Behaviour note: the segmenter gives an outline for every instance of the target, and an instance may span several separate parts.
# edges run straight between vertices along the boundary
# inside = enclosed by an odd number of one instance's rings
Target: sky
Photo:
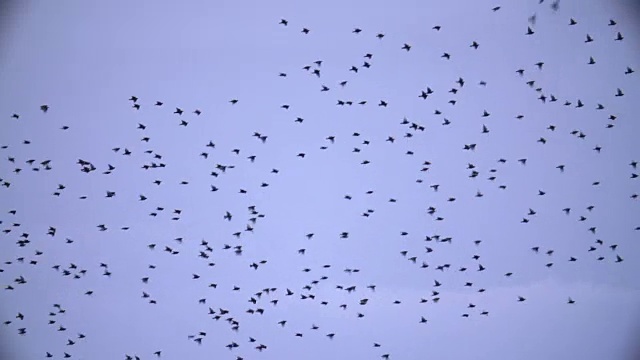
[[[640,359],[640,195],[640,171],[630,164],[640,159],[637,94],[640,65],[638,10],[631,1],[560,1],[555,11],[550,1],[497,2],[493,0],[304,2],[281,1],[6,2],[0,9],[0,249],[0,359],[82,359],[288,359],[426,359]]]

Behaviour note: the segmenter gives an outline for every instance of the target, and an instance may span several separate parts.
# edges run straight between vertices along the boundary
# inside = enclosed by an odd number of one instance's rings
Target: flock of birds
[[[245,314],[234,313],[226,306],[206,297],[193,300],[205,307],[203,315],[215,320],[225,322],[235,338],[226,345],[236,360],[257,358],[244,348],[249,347],[258,352],[268,352],[270,345],[250,335],[243,338],[236,334],[251,332],[251,316],[270,312],[282,302],[307,301],[338,310],[356,309],[353,316],[356,320],[367,316],[366,304],[376,301],[377,284],[355,285],[332,284],[335,290],[358,295],[351,303],[336,303],[317,295],[315,291],[320,284],[332,282],[328,274],[312,279],[302,287],[266,287],[244,294],[247,305]],[[60,233],[54,223],[46,229],[24,230],[22,223],[30,220],[4,201],[5,214],[0,217],[4,242],[15,241],[17,257],[6,260],[0,267],[0,281],[5,289],[0,299],[29,285],[29,278],[21,273],[21,264],[39,265],[50,264],[49,268],[40,270],[45,277],[47,270],[68,278],[81,279],[91,270],[74,264],[60,264],[38,248],[47,238],[64,239],[62,243],[73,247],[74,240]],[[248,207],[245,214],[232,213],[219,203],[219,219],[238,225],[237,231],[231,234],[216,234],[220,238],[231,239],[222,242],[202,240],[197,249],[192,248],[188,240],[181,236],[164,243],[148,242],[149,259],[157,259],[159,252],[174,256],[193,256],[214,268],[218,249],[237,255],[242,260],[243,251],[253,244],[242,240],[254,233],[267,216],[254,205]],[[597,224],[589,223],[588,214],[596,209],[596,204],[583,209],[567,207],[557,209],[558,216],[574,217],[593,238],[583,253],[560,259],[553,256],[554,249],[535,246],[530,249],[533,256],[546,254],[545,267],[552,268],[557,262],[609,261],[615,264],[623,263],[625,258],[618,243],[601,240],[597,235]],[[41,158],[25,158],[21,146],[31,146],[29,139],[19,144],[3,144],[0,148],[7,158],[0,169],[0,189],[12,191],[28,173],[44,173],[55,170],[57,159]],[[434,233],[424,237],[424,256],[398,247],[398,255],[420,268],[434,273],[449,271],[482,273],[487,267],[477,253],[468,264],[456,265],[449,263],[433,264],[428,257],[438,249],[438,244],[453,244],[452,235]],[[235,169],[241,161],[256,162],[260,155],[246,154],[239,148],[222,149],[212,140],[203,145],[198,156],[202,161],[216,158],[219,152],[232,152],[239,161],[232,163],[216,163],[209,173],[211,183],[206,191],[236,193],[250,198],[254,190],[247,188],[225,189],[216,181]],[[64,325],[65,305],[56,303],[51,305],[47,318],[41,321],[59,332],[67,334],[66,350],[60,353],[46,352],[42,358],[78,358],[73,354],[76,344],[91,340],[91,333],[74,333]],[[187,127],[197,117],[206,115],[202,109],[186,109],[168,105],[161,101],[144,102],[141,95],[128,98],[134,111],[132,118],[149,108],[167,109],[175,116],[176,126]],[[114,154],[127,157],[146,156],[140,171],[157,171],[169,166],[157,149],[147,150],[144,155],[134,154],[132,144],[111,148]],[[558,103],[567,107],[605,109],[605,105],[586,103],[579,99],[561,99],[536,84],[536,80],[528,80],[524,83],[534,90],[538,101],[547,104]],[[0,337],[29,336],[30,330],[22,325],[25,317],[38,315],[17,311],[12,318],[3,319]],[[182,209],[145,205],[154,199],[142,190],[136,200],[148,208],[148,216],[157,218],[167,213],[172,221],[180,221],[185,214]],[[470,85],[460,76],[449,89],[425,88],[416,92],[416,98],[427,100],[436,92],[446,92],[451,95],[448,104],[456,106],[456,95]],[[403,138],[419,146],[419,135],[428,130],[427,125],[404,118],[399,120]],[[357,143],[351,153],[366,153],[367,147],[401,140],[397,134],[380,139],[369,139],[355,131],[351,136]],[[107,176],[119,170],[115,166],[78,158],[77,170],[88,175],[95,172]],[[447,301],[442,281],[434,279],[430,286],[428,296],[405,301],[434,304]],[[291,335],[300,338],[318,333],[330,340],[340,336],[340,329],[323,329],[311,321],[309,329],[294,328]],[[527,158],[512,159],[498,158],[495,168],[489,169],[487,179],[493,184],[499,181],[500,166],[513,162],[521,166],[527,166]],[[61,183],[55,186],[52,195],[70,201],[88,201],[90,196],[69,197],[67,184]],[[615,20],[609,20],[610,36],[602,35],[600,41],[620,42],[625,39]],[[470,302],[458,315],[464,318],[477,315],[489,316],[491,312]],[[348,68],[349,73],[360,74],[373,65],[374,53],[365,53],[361,65]],[[122,354],[128,360],[178,355],[158,349],[150,354]],[[323,61],[319,60],[301,69],[318,79],[323,79]],[[191,279],[210,289],[216,289],[218,284],[205,274],[193,273]],[[209,331],[196,331],[184,337],[198,345],[205,344]],[[438,165],[428,160],[421,163],[419,184],[428,181],[429,169]],[[136,128],[145,144],[154,143],[146,124],[138,123]],[[324,151],[343,139],[334,134],[323,134],[325,143],[319,149]],[[268,134],[257,131],[249,135],[261,144],[273,146]],[[336,99],[336,106],[370,105],[366,100]],[[440,119],[438,126],[451,126],[452,121],[446,117],[446,111],[436,109],[433,115]],[[475,143],[460,143],[460,150],[482,154],[482,148]],[[371,346],[380,349],[379,358],[390,359],[392,354],[384,350],[384,343],[372,339]],[[535,36],[536,15],[532,15],[522,36]],[[445,220],[434,203],[426,211],[436,222]],[[537,216],[537,210],[530,207],[519,222],[526,225]],[[629,158],[629,178],[640,180],[636,161]],[[268,259],[248,261],[247,267],[257,271],[268,264]],[[95,264],[105,278],[110,279],[113,270],[108,263]],[[469,162],[466,168],[469,178],[479,177],[483,171]],[[140,297],[152,305],[160,301],[144,288],[140,292]],[[471,280],[463,282],[464,287],[483,293],[488,290]],[[45,104],[39,107],[44,117],[57,110],[55,104]],[[104,189],[104,201],[121,196],[115,189]],[[539,133],[531,140],[543,146],[547,143],[549,135]],[[618,118],[611,114],[602,128],[613,129]],[[346,231],[337,230],[334,237],[348,239],[356,234]],[[611,99],[627,96],[621,87],[611,91]],[[572,129],[567,133],[580,139],[588,137],[582,130]],[[397,51],[412,52],[412,44],[405,43],[397,45]],[[513,69],[513,76],[524,78],[530,69]],[[491,133],[490,125],[484,124],[477,130],[484,137]],[[7,116],[13,121],[30,121],[17,112]],[[274,182],[281,176],[281,170],[275,165],[270,172]],[[113,231],[112,226],[96,223],[97,232]],[[554,124],[549,124],[546,130],[549,134],[565,130]],[[159,171],[158,176],[149,186],[166,186]],[[429,326],[429,317],[425,315],[415,318],[415,322]],[[290,328],[285,318],[272,325],[276,328]],[[445,196],[442,207],[457,201],[456,196]],[[228,99],[229,106],[243,107],[241,99]],[[312,241],[318,237],[312,230],[300,236]],[[430,183],[427,188],[436,193],[441,191],[439,183]],[[154,280],[150,274],[139,278],[143,286]],[[381,99],[373,104],[379,107],[391,106],[387,100]],[[354,195],[339,195],[348,207]],[[367,218],[373,216],[375,209],[366,209],[360,216]],[[355,274],[367,269],[345,268],[344,273]],[[566,26],[579,27],[581,23],[570,17]],[[306,152],[298,152],[290,155],[308,161]],[[281,19],[279,23],[286,30],[292,28],[287,19]],[[352,36],[363,36],[364,29],[354,27]],[[593,34],[585,33],[584,43],[595,42]],[[627,67],[619,72],[633,77],[634,69]],[[320,93],[334,91],[329,85],[321,84]],[[493,114],[485,109],[479,116],[483,121]],[[83,296],[101,296],[88,287]],[[565,164],[553,164],[559,173],[565,172]],[[532,69],[543,70],[545,62],[536,62]],[[475,50],[483,45],[473,40],[468,46]],[[473,240],[473,245],[481,251],[483,240]],[[527,302],[524,294],[514,298],[513,302]],[[566,304],[572,305],[580,300],[567,296]],[[305,255],[308,249],[301,247],[293,255]],[[260,181],[259,189],[270,187],[269,181]],[[376,33],[375,38],[385,42],[385,33]],[[303,125],[306,119],[297,116],[293,122]],[[329,271],[333,264],[326,263],[319,271]],[[544,189],[538,189],[538,197],[549,196]],[[595,143],[592,151],[599,153],[604,149]],[[509,192],[505,183],[496,186],[501,191]],[[300,270],[307,274],[318,269],[306,267]],[[506,279],[516,275],[512,270],[503,274]],[[451,59],[451,53],[444,52],[441,57],[445,60]],[[61,125],[60,131],[74,131],[69,126]],[[235,286],[230,291],[242,293],[246,290]],[[361,159],[361,166],[372,164],[369,159]],[[402,200],[391,197],[386,202],[393,204]],[[586,63],[593,66],[597,61],[591,56]],[[638,193],[629,193],[631,200],[638,200]],[[433,31],[445,31],[440,25],[434,25]],[[342,88],[348,86],[348,80],[336,84]],[[394,300],[391,305],[400,305],[406,300]],[[557,0],[550,7],[557,11],[559,4]],[[478,190],[474,196],[480,198],[486,195]],[[286,78],[288,73],[276,73],[277,77]],[[130,231],[130,226],[122,226],[119,231]],[[311,30],[302,27],[302,34],[309,34]],[[281,104],[283,110],[289,110],[290,104]],[[178,185],[189,186],[189,181],[183,180]],[[487,81],[480,81],[478,86],[487,87]],[[401,231],[399,236],[407,237],[409,232]],[[413,157],[414,151],[408,150],[405,155]],[[495,13],[500,11],[500,6],[490,9]],[[591,185],[598,186],[600,182],[596,178]],[[149,272],[158,267],[150,263]],[[522,120],[525,115],[519,114],[515,117]],[[362,193],[372,195],[374,191],[370,190]]]

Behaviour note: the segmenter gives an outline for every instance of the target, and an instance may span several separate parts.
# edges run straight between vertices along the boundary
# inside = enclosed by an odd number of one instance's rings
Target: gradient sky
[[[302,2],[278,1],[205,1],[15,2],[3,7],[0,34],[0,147],[0,185],[0,221],[0,259],[0,322],[0,357],[4,359],[43,359],[48,351],[56,359],[123,359],[128,355],[152,360],[160,349],[163,359],[378,359],[385,353],[392,359],[637,359],[640,340],[640,210],[638,170],[629,165],[640,158],[637,90],[639,73],[625,74],[627,67],[640,71],[637,9],[622,1],[562,1],[554,12],[550,2],[438,1],[349,1]],[[263,216],[246,232],[251,204]],[[208,308],[230,310],[218,322],[208,315]],[[97,170],[84,174],[77,159],[90,161]],[[198,257],[203,239],[212,248],[207,259]],[[418,132],[401,123],[404,118],[425,128]],[[20,234],[28,232],[30,243],[19,248]],[[225,319],[230,316],[240,323],[236,333]],[[255,293],[265,288],[278,288],[258,299]],[[164,168],[141,169],[152,162],[167,164]],[[417,96],[428,87],[434,91],[426,100]],[[242,245],[242,256],[223,247]],[[264,315],[246,313],[246,309],[264,308]],[[255,131],[269,137],[265,143],[252,136]],[[319,78],[302,67],[320,68]],[[355,102],[353,106],[335,106],[338,100]],[[215,164],[236,166],[222,173]],[[452,242],[424,239],[435,234]],[[132,108],[131,96],[138,97],[139,110]],[[465,144],[477,144],[475,151],[462,150]],[[480,174],[472,179],[468,163]],[[256,271],[248,265],[266,260]],[[167,246],[180,253],[173,255],[162,250]],[[51,171],[38,164],[49,159]],[[335,288],[357,286],[351,293]],[[203,338],[200,346],[187,336]],[[13,281],[23,275],[26,285]]]

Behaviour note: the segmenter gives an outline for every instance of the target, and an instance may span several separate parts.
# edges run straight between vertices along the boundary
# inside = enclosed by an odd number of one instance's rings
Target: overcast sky
[[[124,359],[130,357],[174,359],[375,359],[389,353],[389,359],[637,359],[640,334],[640,196],[640,171],[629,164],[640,159],[637,91],[640,53],[636,10],[623,1],[562,1],[554,12],[551,1],[396,1],[304,2],[280,1],[12,2],[0,9],[0,223],[0,322],[0,351],[1,359],[64,359]]]

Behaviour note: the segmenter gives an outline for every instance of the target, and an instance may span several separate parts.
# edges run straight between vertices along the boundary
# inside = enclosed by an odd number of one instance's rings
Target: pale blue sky
[[[0,185],[0,219],[0,258],[0,322],[1,359],[42,359],[49,351],[55,359],[123,359],[128,355],[150,360],[159,349],[164,359],[348,359],[375,359],[390,353],[390,359],[633,359],[640,334],[640,244],[640,200],[630,196],[640,192],[640,170],[628,165],[639,158],[637,111],[638,73],[624,74],[628,66],[640,72],[637,19],[626,1],[562,1],[556,13],[548,1],[529,0],[517,4],[488,1],[311,2],[269,1],[24,2],[3,8],[0,42],[0,147]],[[252,234],[245,231],[253,204],[259,214]],[[217,322],[208,315],[208,307],[231,311]],[[320,78],[302,68],[322,59]],[[253,304],[247,301],[261,289],[278,288]],[[84,174],[77,159],[89,160],[98,170]],[[212,249],[208,259],[198,258],[203,238]],[[401,123],[404,117],[426,128],[418,132]],[[51,170],[30,170],[49,158]],[[236,333],[224,319],[231,316],[240,323]],[[187,336],[207,332],[200,346]],[[31,243],[21,248],[15,244],[27,232]],[[241,257],[222,247],[242,245]],[[428,87],[435,91],[425,101],[417,96]],[[166,164],[165,168],[141,169],[152,162]],[[423,241],[433,234],[452,242]],[[56,303],[67,311],[50,317]],[[255,131],[269,137],[265,143],[252,136]],[[249,309],[264,308],[264,315],[245,313]],[[338,100],[355,102],[353,106],[335,106]],[[139,111],[132,108],[131,96],[138,97]],[[236,166],[222,173],[215,164]],[[176,256],[163,251],[166,245],[179,252]],[[357,286],[352,294],[335,288]],[[584,140],[570,134],[574,129],[585,134]],[[462,150],[465,144],[477,144],[475,151]],[[470,179],[470,163],[480,175]],[[46,235],[50,225],[57,229],[54,237]],[[266,260],[256,271],[248,265]],[[112,276],[103,276],[105,262]],[[28,283],[14,283],[22,275]],[[433,303],[434,289],[441,301]]]

